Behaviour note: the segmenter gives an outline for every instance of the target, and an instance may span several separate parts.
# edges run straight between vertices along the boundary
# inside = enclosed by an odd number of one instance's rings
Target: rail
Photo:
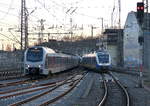
[[[46,106],[57,101],[66,95],[73,90],[80,81],[82,78],[80,78],[77,82],[76,81],[74,85],[73,83],[73,86],[65,92],[56,97],[52,99],[47,101],[44,103],[38,106]]]
[[[57,97],[49,101],[46,101],[48,102],[44,104],[48,104],[53,102],[51,101],[56,101],[57,100],[64,95],[65,95],[71,91],[75,86],[76,85],[79,79],[75,79],[74,81],[72,76],[71,78],[69,78],[61,82],[56,84],[57,85],[51,86],[53,87],[49,90],[41,93],[37,95],[31,97],[23,100],[21,101],[15,102],[17,103],[10,104],[10,106],[15,106],[24,104],[32,101],[36,99],[49,93],[53,91],[61,86],[66,85],[64,84],[72,83],[70,84],[71,86],[72,84],[73,83],[76,82],[75,84],[73,84],[74,86],[72,86],[69,90],[65,92],[61,95],[58,95],[61,97]],[[46,86],[45,88],[47,88]]]
[[[121,82],[116,79],[114,75],[110,72],[109,73],[120,87],[122,88],[126,96],[126,106],[130,106],[130,98],[128,93],[126,89],[121,83]]]
[[[106,101],[108,94],[108,90],[106,82],[106,80],[105,80],[103,75],[102,74],[104,88],[104,92],[105,92],[103,97],[99,105],[97,106],[103,106]]]

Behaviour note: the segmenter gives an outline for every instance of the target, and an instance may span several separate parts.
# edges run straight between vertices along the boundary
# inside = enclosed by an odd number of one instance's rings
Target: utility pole
[[[121,66],[122,68],[123,64],[123,37],[122,32],[123,34],[121,27],[121,0],[118,0],[119,12],[119,16],[118,25],[118,29],[119,29],[117,34],[118,38],[117,42],[118,44],[118,48],[117,46],[118,50],[118,58],[119,56],[118,62],[118,66]]]
[[[148,13],[148,6],[149,8],[148,4],[148,0],[142,0],[142,1],[145,5],[146,13]],[[145,4],[145,2],[146,2],[146,3]]]
[[[21,50],[26,49],[28,46],[28,21],[27,23],[28,19],[26,5],[26,1],[25,0],[21,0]]]
[[[104,28],[104,27],[103,23],[104,25],[103,18],[101,18],[101,22],[102,20],[101,24],[102,30],[101,34],[103,34]]]
[[[70,27],[71,39],[71,43],[72,41],[73,34],[72,25],[72,18],[70,18]]]
[[[149,4],[148,0],[144,0],[142,1],[144,4],[144,17],[143,21],[144,19],[142,27],[143,34],[142,32],[143,36],[142,34],[143,38],[142,49],[142,66],[141,70],[143,71],[143,76],[144,76],[143,78],[148,81],[150,81],[150,76],[149,78],[150,74],[150,71],[149,73],[150,67],[150,63],[149,65],[150,61],[150,48],[149,43],[150,45],[149,41],[150,37],[150,23],[149,12],[148,14],[149,10],[148,7],[149,9]]]
[[[25,48],[24,49],[28,48],[28,18],[29,14],[27,9],[24,10],[26,10],[25,21]]]
[[[43,42],[43,34],[44,26],[44,22],[47,20],[42,19],[40,21],[39,19],[40,25],[40,30],[38,38],[38,42],[39,44]]]
[[[115,7],[115,1],[114,4],[113,10],[111,14],[111,28],[113,28],[113,21],[114,19],[113,18],[115,9],[116,5]]]
[[[104,46],[104,41],[103,43],[104,38],[103,36],[102,39],[100,35],[99,37],[99,42],[98,46],[99,44],[99,49],[103,48]],[[101,35],[103,34],[104,29],[104,25],[102,24],[104,24],[103,20],[104,22],[103,17],[101,17],[97,19],[101,19]],[[102,42],[102,44],[99,43]]]
[[[77,10],[78,7],[74,8],[71,6],[66,12],[66,14],[70,13],[70,27],[71,39],[71,43],[72,41],[73,34],[72,23],[72,17],[73,13]]]
[[[118,0],[119,10],[119,23],[118,21],[119,25],[119,29],[121,29],[121,0]]]
[[[91,25],[91,38],[93,38],[93,29],[94,29],[93,25]]]
[[[142,65],[139,61],[140,68],[139,66],[140,69],[139,70],[140,75],[139,76],[139,87],[143,87],[143,72],[144,58],[144,52],[145,42],[144,38],[145,40],[144,33],[144,29],[146,28],[143,27],[144,19],[145,18],[144,15],[145,15],[144,10],[144,2],[137,2],[137,18],[138,22],[141,27],[141,34],[138,39],[140,39],[138,41],[139,43],[142,47],[142,58],[141,56],[142,60]]]

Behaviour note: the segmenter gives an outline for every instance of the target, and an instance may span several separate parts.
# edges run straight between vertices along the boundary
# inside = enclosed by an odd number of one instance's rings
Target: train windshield
[[[43,49],[41,48],[30,48],[27,53],[27,61],[37,62],[42,61],[43,55]]]
[[[108,63],[109,61],[109,54],[105,54],[99,53],[97,54],[99,62],[100,63]]]

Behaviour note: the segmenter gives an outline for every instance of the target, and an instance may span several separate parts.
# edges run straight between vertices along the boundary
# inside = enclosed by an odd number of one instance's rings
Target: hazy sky
[[[73,24],[97,24],[101,21],[96,18],[103,17],[104,19],[104,23],[108,25],[110,25],[111,15],[113,8],[115,8],[114,13],[114,23],[115,25],[118,21],[117,16],[118,18],[118,0],[26,0],[26,2],[29,13],[34,10],[36,10],[31,14],[29,16],[29,22],[33,24],[33,25],[37,23],[37,20],[42,19],[42,18],[46,20],[46,24],[50,25],[51,24],[69,24],[69,20],[71,16],[73,19]],[[4,1],[0,1],[0,25],[1,27],[5,26],[14,25],[18,25],[20,21],[19,22],[20,15],[19,17],[20,11],[20,1],[22,0],[2,0]],[[121,0],[121,20],[122,26],[123,26],[127,16],[128,12],[132,11],[136,11],[136,3],[143,0]],[[76,11],[72,13],[72,14],[70,13],[74,10]],[[70,12],[69,10],[70,8]]]
[[[62,27],[64,31],[68,31],[70,28],[70,18],[72,18],[72,25],[78,27],[85,26],[90,28],[88,30],[90,35],[90,29],[91,25],[101,28],[101,21],[100,17],[104,19],[104,26],[110,27],[111,25],[111,15],[114,8],[113,19],[113,23],[114,25],[118,25],[118,0],[26,0],[26,4],[29,15],[29,31],[33,31],[35,27],[39,26],[39,24],[38,20],[42,19],[46,20],[44,23],[46,29],[53,26],[57,27],[62,26]],[[20,33],[16,31],[20,28],[20,18],[21,0],[1,0],[0,2],[0,40],[4,38],[7,39],[2,34],[4,34],[9,37],[13,38],[17,36],[20,37]],[[141,1],[143,0],[121,0],[121,25],[123,28],[128,12],[132,11],[136,11],[136,3]],[[11,32],[7,29],[12,29]],[[20,39],[19,37],[18,40]]]

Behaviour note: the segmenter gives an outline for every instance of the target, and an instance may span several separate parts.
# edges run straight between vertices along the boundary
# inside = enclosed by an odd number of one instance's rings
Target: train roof
[[[96,55],[95,52],[93,53],[91,53],[83,55],[82,57],[94,57]]]
[[[34,48],[41,48],[48,53],[55,56],[60,55],[62,55],[62,57],[65,56],[63,57],[70,56],[77,56],[77,55],[69,53],[63,52],[56,52],[52,49],[47,47],[39,46],[34,46],[27,49]]]
[[[63,52],[58,51],[58,52],[55,53],[60,53],[68,55],[77,56],[77,55],[71,53]]]
[[[97,53],[108,54],[110,53],[106,50],[99,50],[95,52]]]
[[[72,57],[74,55],[70,55],[62,53],[52,53],[48,55],[52,56],[50,55],[55,56],[68,57]]]
[[[47,47],[39,46],[31,46],[33,47],[29,47],[28,49],[33,48],[37,49],[35,48],[41,48],[45,51],[50,53],[54,53],[56,52],[52,49]]]

